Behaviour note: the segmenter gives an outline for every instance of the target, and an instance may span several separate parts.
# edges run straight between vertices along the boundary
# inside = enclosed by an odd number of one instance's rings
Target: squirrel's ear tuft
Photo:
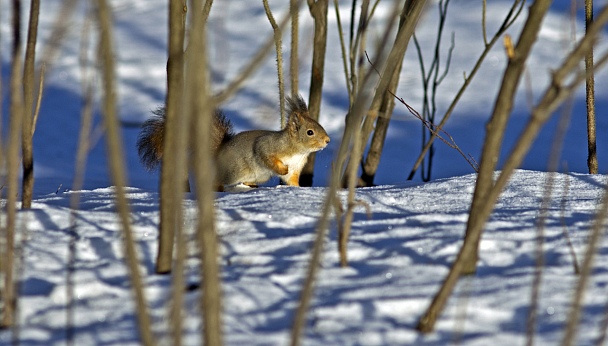
[[[288,108],[287,110],[289,115],[296,113],[301,114],[307,114],[308,112],[308,108],[304,100],[301,95],[298,95],[293,98],[289,97],[290,96],[286,97],[287,106]]]
[[[303,117],[308,116],[308,108],[304,100],[301,95],[298,95],[293,98],[289,97],[290,96],[286,97],[288,117],[289,117],[287,126],[293,126],[293,130],[297,132],[302,127]]]

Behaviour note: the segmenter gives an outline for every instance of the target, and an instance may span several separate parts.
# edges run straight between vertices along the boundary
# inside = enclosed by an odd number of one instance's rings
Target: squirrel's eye
[[[309,129],[307,132],[308,137],[309,136],[313,136],[314,135],[314,131]]]

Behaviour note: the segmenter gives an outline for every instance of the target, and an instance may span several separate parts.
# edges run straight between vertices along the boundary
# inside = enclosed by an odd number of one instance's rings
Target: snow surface
[[[558,117],[549,124],[502,195],[487,226],[482,242],[478,274],[460,281],[434,333],[420,336],[413,328],[443,280],[461,244],[476,178],[467,163],[451,149],[437,143],[432,183],[404,182],[420,148],[420,123],[398,107],[387,140],[387,146],[376,181],[380,186],[357,190],[357,198],[371,208],[371,217],[364,208],[357,209],[349,248],[350,268],[339,268],[336,247],[336,226],[332,223],[305,334],[305,344],[356,345],[509,345],[525,343],[541,203],[549,173],[545,172]],[[15,336],[21,345],[64,345],[66,335],[66,268],[70,238],[75,238],[75,345],[139,345],[121,237],[105,156],[105,139],[94,136],[79,209],[71,209],[70,203],[82,97],[81,72],[78,62],[87,4],[82,3],[76,11],[70,33],[48,75],[39,123],[35,134],[36,184],[33,210],[20,212],[19,247],[24,260],[19,271],[19,330],[0,332],[0,345],[8,345]],[[274,187],[276,180],[259,189],[233,194],[217,194],[216,204],[224,297],[224,333],[228,345],[286,345],[308,262],[310,247],[332,160],[338,148],[347,101],[333,12],[330,8],[328,51],[321,120],[333,140],[317,157],[315,188]],[[140,166],[134,146],[139,125],[165,97],[166,0],[113,1],[120,115],[123,122],[133,224],[154,332],[161,344],[170,344],[166,315],[170,302],[170,277],[154,275],[158,219],[157,174],[147,172]],[[573,99],[572,121],[566,135],[562,157],[564,173],[556,174],[544,230],[545,258],[535,338],[537,345],[553,345],[560,342],[577,278],[565,234],[570,237],[579,262],[584,254],[589,231],[607,183],[605,175],[587,176],[583,89]],[[241,0],[215,3],[210,18],[211,65],[214,89],[219,90],[235,76],[271,31],[261,5]],[[528,66],[530,81],[521,86],[503,150],[506,155],[529,116],[528,96],[538,97],[546,86],[551,68],[557,65],[571,43],[570,26],[574,23],[579,37],[583,29],[580,12],[572,22],[568,7],[557,1],[547,17]],[[506,61],[501,44],[495,46],[446,128],[465,152],[479,158],[484,130]],[[483,46],[480,31],[480,2],[455,1],[450,5],[445,42],[453,30],[456,38],[452,64],[438,96],[439,113],[445,109]],[[223,108],[239,130],[278,127],[274,57],[270,53],[265,64]],[[580,326],[577,345],[593,345],[600,333],[606,301],[608,243],[602,239]],[[413,48],[407,54],[398,94],[417,109],[421,103],[420,74]],[[605,72],[596,79],[598,114],[598,149],[601,173],[606,174],[608,118],[600,116],[607,103]],[[10,51],[10,2],[2,0],[0,15],[3,101],[7,99]],[[307,97],[312,25],[305,7],[301,13],[300,89]],[[185,344],[196,346],[201,325],[197,312],[198,289],[186,295]],[[436,8],[430,7],[416,31],[428,57],[436,29]],[[39,52],[44,47],[61,1],[43,1]],[[501,22],[510,1],[488,1],[489,33]],[[198,264],[193,241],[186,268],[189,285],[197,285]],[[185,197],[187,228],[191,230],[196,220],[194,196]],[[272,5],[278,19],[287,11],[287,1]],[[349,12],[348,1],[341,1],[341,14],[344,25]],[[386,17],[391,3],[382,1],[377,14]],[[509,32],[516,37],[522,23],[521,18]],[[598,52],[606,49],[606,38],[599,39]],[[7,102],[3,103],[2,114],[7,114]],[[78,228],[69,228],[73,217]],[[380,26],[371,26],[378,36]]]
[[[334,224],[331,228],[305,333],[306,344],[359,345],[442,345],[458,339],[465,345],[511,345],[524,343],[534,271],[537,225],[547,172],[518,171],[500,200],[483,236],[478,274],[462,280],[432,335],[419,335],[414,328],[455,258],[463,237],[475,174],[431,182],[381,186],[357,190],[357,198],[371,209],[370,217],[362,206],[356,210],[349,247],[350,267],[339,268]],[[307,264],[316,222],[326,188],[265,187],[235,194],[220,193],[216,201],[218,233],[220,237],[226,344],[245,345],[286,344]],[[76,213],[75,322],[77,345],[121,345],[138,344],[120,231],[111,187],[82,192],[82,209]],[[60,345],[65,337],[66,267],[70,229],[70,192],[38,196],[31,211],[19,213],[21,221],[27,225],[20,302],[20,340],[23,345]],[[537,344],[555,344],[561,339],[576,279],[565,233],[570,237],[580,263],[584,253],[589,232],[606,184],[606,177],[577,174],[555,174],[552,200],[547,210],[544,232],[545,264],[538,311]],[[133,207],[132,222],[155,332],[165,344],[170,344],[166,330],[170,277],[153,274],[158,220],[158,194],[133,188],[127,191]],[[578,345],[590,344],[597,338],[604,309],[608,276],[603,265],[608,259],[608,241],[602,240],[586,301]],[[186,293],[186,344],[195,344],[201,327],[197,314],[198,289]],[[187,261],[188,284],[197,285],[198,261],[193,246]],[[186,220],[191,236],[197,213],[194,199],[185,198]],[[10,332],[2,332],[0,338],[8,344]]]

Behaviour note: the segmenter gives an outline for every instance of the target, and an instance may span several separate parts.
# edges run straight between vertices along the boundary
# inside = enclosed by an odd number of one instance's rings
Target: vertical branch
[[[338,31],[341,50],[342,55],[343,69],[345,74],[345,78],[346,86],[349,98],[349,106],[353,104],[354,100],[354,94],[349,81],[348,57],[346,52],[346,48],[345,44],[343,31],[339,9],[338,0],[334,0],[334,6],[336,14]]]
[[[593,66],[593,47],[585,57],[585,67],[587,72],[586,87],[587,122],[588,156],[587,162],[590,175],[591,174],[598,174],[598,164],[596,148],[596,130],[595,107],[594,75]],[[585,0],[585,15],[586,31],[593,21],[593,0]]]
[[[171,300],[169,306],[168,317],[170,334],[172,338],[172,345],[177,346],[181,346],[183,342],[182,340],[183,328],[183,307],[185,280],[185,261],[187,253],[187,246],[184,234],[184,227],[175,227],[174,231],[175,249],[175,259],[172,270],[171,291]],[[181,198],[177,201],[181,206]],[[186,116],[180,120],[186,121]],[[180,217],[182,211],[180,207]]]
[[[349,159],[358,163],[362,161],[362,157],[364,148],[367,143],[375,122],[379,115],[382,102],[385,98],[395,74],[402,61],[411,37],[413,36],[414,31],[427,0],[409,0],[404,4],[401,12],[397,12],[397,6],[393,12],[394,14],[401,13],[403,20],[403,25],[399,30],[389,53],[385,64],[381,71],[381,77],[375,92],[373,99],[361,128],[361,138],[358,143],[360,145],[356,152],[354,151]],[[356,174],[356,172],[345,172],[345,174]],[[392,26],[393,20],[390,20],[388,25]],[[342,179],[348,181],[346,175]]]
[[[188,119],[189,113],[183,112],[184,54],[184,42],[186,17],[188,5],[185,0],[169,2],[169,47],[167,69],[166,123],[163,147],[164,152],[161,170],[161,221],[157,269],[158,273],[173,271],[171,291],[172,300],[169,306],[169,326],[173,344],[177,346],[182,345],[182,315],[184,276],[185,246],[183,224],[182,191],[190,191],[188,178],[186,156],[186,147],[188,143]],[[207,19],[213,1],[207,0],[204,9],[199,6],[191,11],[198,17]],[[176,257],[173,265],[173,256],[174,240],[176,244]],[[193,50],[189,46],[187,51]]]
[[[274,17],[268,4],[268,0],[262,0],[265,11],[271,25],[273,29],[276,53],[277,69],[278,81],[280,112],[280,120],[281,130],[285,127],[286,123],[285,110],[284,79],[283,70],[282,45],[282,34],[280,29]]]
[[[566,106],[564,106],[560,117],[559,124],[552,142],[551,151],[548,162],[548,168],[549,174],[546,181],[541,206],[540,213],[537,219],[537,227],[536,248],[535,252],[536,260],[535,270],[531,293],[531,300],[527,323],[527,346],[534,346],[534,338],[536,330],[537,312],[539,305],[545,254],[543,249],[544,241],[544,230],[547,219],[548,212],[552,199],[551,197],[555,188],[555,172],[557,172],[562,150],[562,147],[571,117],[572,113],[573,99],[569,98]],[[565,229],[563,233],[567,236]]]
[[[290,72],[290,78],[291,96],[292,98],[296,97],[299,93],[299,57],[298,53],[299,33],[299,2],[296,0],[290,0],[291,27],[291,31]]]
[[[204,23],[206,23],[208,19],[212,5],[213,5],[213,0],[205,0],[205,2],[202,10],[203,16],[202,14],[201,21]]]
[[[570,346],[574,344],[576,334],[581,312],[585,290],[591,276],[592,268],[598,245],[601,239],[602,232],[608,215],[608,190],[606,190],[602,204],[596,216],[588,241],[587,249],[582,263],[581,272],[573,298],[567,322],[564,337],[561,344],[563,346]]]
[[[401,42],[395,41],[395,45],[405,45],[405,49],[398,52],[397,62],[392,77],[388,83],[387,92],[383,96],[378,109],[378,115],[375,128],[367,155],[364,162],[362,162],[362,173],[359,181],[359,185],[364,186],[372,186],[382,153],[387,132],[393,110],[395,105],[393,95],[396,91],[399,81],[404,56],[409,43],[405,35]],[[409,25],[413,25],[412,30],[414,28],[423,7],[417,8],[413,6],[414,2],[408,2],[403,8],[400,15],[399,28],[403,28],[407,21],[415,21]]]
[[[186,113],[190,114],[191,124],[198,135],[193,137],[194,151],[194,172],[196,183],[198,218],[197,240],[201,257],[201,273],[202,289],[200,304],[203,317],[204,327],[202,331],[203,344],[217,346],[222,345],[221,299],[220,278],[220,270],[218,262],[218,248],[214,216],[214,194],[211,143],[209,134],[213,132],[211,119],[214,106],[210,98],[209,75],[207,68],[207,58],[204,23],[199,18],[193,18],[190,34],[191,47],[186,56],[186,67],[188,72],[186,76]],[[197,13],[198,1],[192,1],[193,12]]]
[[[482,23],[481,21],[482,29],[482,34],[484,43],[486,46],[488,45],[486,24],[487,4],[487,0],[482,0]]]
[[[130,211],[124,188],[126,181],[126,176],[124,168],[123,146],[118,123],[116,111],[114,52],[112,44],[111,19],[110,11],[106,0],[97,0],[98,12],[98,18],[100,26],[100,33],[99,52],[102,63],[102,73],[104,98],[103,103],[104,122],[106,130],[107,142],[111,175],[115,187],[117,208],[124,236],[123,241],[127,264],[129,269],[133,292],[135,297],[140,336],[143,345],[155,345],[154,339],[151,332],[150,321],[147,311],[142,281],[139,271],[135,242],[130,223]]]
[[[358,129],[356,124],[360,124],[363,118],[367,106],[371,99],[371,94],[368,89],[371,89],[373,78],[369,72],[363,82],[366,87],[362,89],[351,110],[347,115],[346,125],[337,155],[336,160],[332,174],[329,188],[325,199],[321,216],[316,227],[316,233],[306,277],[303,285],[299,303],[295,316],[291,333],[291,337],[290,346],[297,346],[301,344],[301,339],[306,319],[306,315],[313,295],[316,277],[319,269],[321,256],[323,249],[329,223],[329,215],[332,208],[335,204],[336,195],[345,165],[348,151],[352,144],[353,139]]]
[[[71,189],[75,192],[71,195],[70,202],[70,236],[68,248],[68,260],[66,274],[66,342],[69,346],[74,344],[74,288],[73,274],[75,269],[76,238],[77,236],[76,211],[80,202],[80,191],[83,185],[86,164],[86,160],[91,144],[91,135],[93,116],[93,80],[92,69],[88,61],[87,52],[89,48],[88,41],[90,32],[91,12],[88,11],[83,30],[80,51],[79,61],[81,76],[81,81],[83,96],[83,106],[81,112],[81,123],[78,142],[73,183]]]
[[[357,33],[352,53],[353,60],[352,61],[352,68],[351,72],[356,76],[354,81],[357,81],[360,77],[364,75],[364,61],[363,57],[365,53],[367,42],[367,31],[369,24],[370,17],[369,16],[369,12],[370,0],[363,0],[361,5],[361,9],[359,25],[357,29]],[[361,85],[357,85],[358,88]]]
[[[350,160],[346,168],[347,176],[346,187],[348,190],[346,205],[346,211],[339,227],[338,242],[338,247],[340,259],[340,265],[344,267],[348,266],[347,246],[354,215],[355,199],[355,189],[357,184],[356,175],[358,166],[358,162],[354,160]],[[357,157],[361,154],[357,151],[361,146],[360,142],[361,138],[361,126],[356,126],[353,135],[353,141],[351,155]]]
[[[351,11],[350,41],[349,54],[351,91],[352,89],[355,94],[359,91],[359,80],[362,76],[357,73],[362,71],[358,67],[360,60],[359,52],[363,51],[364,44],[361,43],[362,39],[366,34],[367,24],[367,15],[369,7],[369,0],[363,0],[361,6],[357,30],[355,31],[356,0],[353,0]],[[354,102],[351,102],[351,108]]]
[[[41,106],[45,76],[46,64],[41,64],[39,72],[38,91],[35,108],[34,107],[32,118],[31,134],[33,138],[35,132]]]
[[[167,71],[166,123],[163,147],[163,152],[168,154],[163,156],[161,167],[160,200],[160,224],[156,273],[167,273],[171,271],[175,230],[177,227],[181,227],[181,208],[180,197],[183,190],[182,185],[187,175],[185,168],[185,151],[177,149],[182,143],[181,148],[185,147],[184,131],[186,124],[180,123],[179,117],[182,113],[181,108],[183,82],[184,11],[186,7],[182,1],[169,1],[169,41]]]
[[[567,175],[563,190],[560,206],[560,221],[562,228],[562,233],[568,247],[568,250],[572,259],[573,269],[573,273],[576,275],[580,275],[579,262],[570,237],[569,235],[568,228],[566,221],[565,210],[566,212],[566,206],[568,195],[570,188],[570,177],[571,176]],[[567,173],[567,168],[565,170]]]
[[[13,277],[14,273],[14,247],[16,223],[16,208],[18,189],[18,168],[20,145],[20,137],[22,133],[23,101],[21,47],[21,39],[20,28],[21,2],[17,0],[12,0],[12,19],[13,39],[10,86],[10,117],[9,140],[7,152],[7,166],[8,172],[7,181],[8,187],[7,191],[6,212],[7,217],[5,233],[5,249],[2,267],[4,275],[4,289],[2,293],[3,307],[1,326],[8,327],[13,325],[16,302],[15,289]]]
[[[354,190],[357,184],[357,169],[360,162],[365,143],[368,138],[370,129],[366,127],[376,119],[380,106],[376,100],[384,101],[387,95],[392,96],[389,89],[392,87],[396,88],[401,65],[409,39],[413,34],[414,29],[426,1],[421,1],[412,1],[405,4],[401,13],[400,27],[394,44],[390,51],[384,70],[384,74],[380,76],[380,80],[369,111],[367,113],[362,127],[360,123],[352,124],[355,128],[354,136],[351,153],[343,179],[346,179],[346,186],[349,192],[347,198],[347,210],[344,217],[339,236],[339,249],[342,267],[347,265],[347,244],[351,227],[354,209],[356,203],[354,199],[355,195]],[[387,26],[387,30],[392,27],[393,20],[389,20]],[[395,105],[390,99],[387,103]],[[357,74],[361,75],[361,71]]]
[[[329,223],[329,215],[332,208],[337,208],[336,196],[346,164],[348,152],[352,150],[354,138],[359,131],[362,122],[373,96],[371,91],[377,80],[371,68],[364,77],[356,99],[346,117],[346,124],[340,145],[338,150],[322,212],[315,230],[315,238],[305,280],[303,286],[291,333],[290,345],[295,346],[300,345],[308,309],[314,292],[316,276],[319,269],[321,257]],[[388,45],[381,44],[378,56],[378,61],[384,61],[388,50]],[[392,23],[392,19],[385,27],[383,39],[387,39]]]
[[[502,83],[492,115],[487,125],[487,131],[480,164],[480,170],[471,207],[471,212],[467,226],[466,238],[474,238],[476,244],[479,240],[482,228],[487,216],[479,213],[482,205],[487,204],[487,195],[493,184],[493,175],[500,152],[507,122],[512,108],[516,89],[524,70],[526,61],[536,40],[543,19],[551,2],[547,0],[536,1],[531,7],[529,15],[514,51],[514,55],[509,57],[509,62],[505,71]],[[469,256],[464,268],[464,273],[471,273],[475,271],[478,256],[476,250]]]
[[[327,29],[328,0],[308,0],[309,9],[314,21],[314,39],[313,56],[308,107],[310,116],[315,120],[319,119],[322,96],[322,90],[324,78],[325,53],[326,51]],[[301,173],[299,182],[300,186],[312,186],[313,180],[315,157],[315,153],[311,153],[306,164]]]
[[[40,4],[40,0],[31,0],[26,49],[23,78],[23,84],[24,106],[23,112],[22,159],[23,172],[22,195],[22,209],[29,209],[31,206],[34,181],[33,150],[32,140],[33,128],[33,123],[32,112],[34,101],[34,75],[35,49],[37,38],[38,23]]]
[[[449,49],[444,73],[440,76],[439,71],[441,64],[441,46],[444,28],[447,17],[447,13],[449,0],[442,0],[438,3],[439,19],[433,57],[432,61],[427,73],[425,75],[422,53],[419,45],[417,44],[417,50],[421,67],[423,90],[424,88],[423,107],[422,117],[428,120],[430,124],[435,125],[437,88],[448,71],[452,53],[454,46],[454,37],[452,34],[452,43]],[[429,150],[428,160],[426,166],[423,166],[421,172],[423,181],[429,181],[431,178],[432,165],[434,152],[432,145]],[[422,145],[423,149],[428,136],[432,136],[432,131],[428,131],[423,123],[422,128]]]
[[[173,338],[173,345],[182,346],[183,320],[182,314],[184,295],[184,265],[186,257],[186,244],[184,235],[182,202],[180,185],[184,182],[186,191],[190,191],[190,184],[188,180],[186,157],[186,149],[189,139],[188,125],[190,113],[183,112],[181,93],[175,90],[183,90],[183,76],[178,75],[184,71],[185,57],[177,52],[179,42],[183,43],[185,32],[187,5],[186,0],[181,0],[182,12],[176,4],[174,9],[175,13],[169,14],[175,16],[172,24],[176,24],[179,16],[181,20],[180,28],[176,29],[178,34],[175,46],[168,49],[175,49],[175,54],[179,54],[178,63],[169,70],[167,76],[174,89],[170,89],[167,98],[171,97],[175,111],[171,128],[167,127],[164,131],[174,131],[171,139],[176,151],[171,152],[176,166],[172,182],[167,182],[169,186],[173,183],[172,198],[177,203],[173,208],[175,224],[172,229],[171,248],[165,248],[169,252],[173,247],[172,241],[175,241],[175,262],[172,269],[173,274],[171,282],[171,301],[169,309],[169,327],[170,333]],[[207,0],[203,9],[198,3],[192,12],[197,19],[206,21],[211,10],[212,0]],[[172,256],[168,256],[167,260],[171,271]],[[185,54],[193,54],[192,50],[189,45]],[[175,57],[170,55],[169,62]]]

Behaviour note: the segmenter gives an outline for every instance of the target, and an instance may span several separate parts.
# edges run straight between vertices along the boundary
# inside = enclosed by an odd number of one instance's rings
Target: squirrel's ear
[[[292,112],[289,116],[288,123],[287,127],[288,126],[292,127],[292,128],[295,132],[299,131],[301,127],[303,122],[302,115],[298,112]]]

